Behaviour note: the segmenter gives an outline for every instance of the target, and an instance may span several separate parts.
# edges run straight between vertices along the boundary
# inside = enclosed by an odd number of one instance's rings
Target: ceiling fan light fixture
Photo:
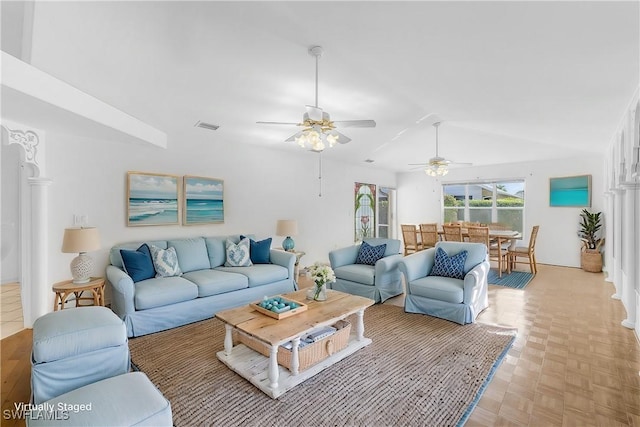
[[[444,176],[448,174],[448,169],[446,165],[442,164],[430,164],[432,165],[427,165],[425,169],[425,173],[429,176],[435,177],[440,176]]]

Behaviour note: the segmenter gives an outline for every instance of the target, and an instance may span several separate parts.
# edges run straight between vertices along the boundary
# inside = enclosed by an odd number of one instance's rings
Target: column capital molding
[[[621,191],[636,191],[640,190],[640,182],[628,181],[620,183]]]
[[[10,123],[5,121],[0,126],[6,130],[8,139],[6,145],[18,144],[24,151],[24,159],[25,163],[30,164],[34,166],[36,177],[43,173],[44,167],[43,151],[44,149],[44,132],[39,130],[27,129],[19,129],[22,125],[15,123]]]
[[[27,177],[27,181],[30,186],[47,186],[53,183],[53,180],[49,178],[43,177],[29,177],[28,179]]]

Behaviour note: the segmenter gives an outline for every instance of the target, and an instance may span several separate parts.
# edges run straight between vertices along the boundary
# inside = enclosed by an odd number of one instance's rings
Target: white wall
[[[293,153],[247,145],[227,144],[214,134],[200,129],[193,129],[182,135],[169,135],[169,148],[165,150],[146,146],[85,139],[65,135],[47,134],[47,174],[54,182],[49,188],[50,278],[52,282],[67,279],[69,275],[68,266],[74,255],[59,252],[64,228],[73,226],[73,214],[87,214],[91,225],[99,227],[102,240],[102,249],[91,254],[96,263],[94,275],[104,275],[110,246],[120,242],[204,235],[222,235],[236,233],[254,233],[258,239],[274,237],[273,247],[280,246],[283,237],[274,236],[277,219],[298,219],[300,233],[295,239],[297,249],[307,252],[301,261],[302,266],[328,259],[328,250],[353,244],[353,186],[356,181],[396,187],[395,174],[369,167],[349,165],[327,159],[323,160],[323,196],[318,198],[318,156],[305,150]],[[180,175],[194,175],[224,179],[225,223],[199,226],[160,226],[126,227],[126,171],[139,171]]]
[[[576,267],[580,267],[580,242],[577,233],[581,208],[549,207],[549,177],[592,174],[592,211],[604,211],[603,190],[603,175],[602,158],[598,156],[590,156],[580,158],[497,165],[486,167],[474,167],[451,169],[449,174],[442,179],[435,179],[421,172],[398,174],[398,211],[399,223],[442,222],[441,183],[448,183],[475,180],[525,178],[525,227],[527,231],[522,244],[528,244],[529,233],[533,225],[540,225],[536,246],[536,256],[539,263]]]

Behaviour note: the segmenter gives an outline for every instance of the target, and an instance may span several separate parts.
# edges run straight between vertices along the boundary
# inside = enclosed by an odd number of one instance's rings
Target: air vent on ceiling
[[[217,125],[212,124],[200,121],[197,121],[195,125],[193,126],[215,131],[216,130],[220,127]]]

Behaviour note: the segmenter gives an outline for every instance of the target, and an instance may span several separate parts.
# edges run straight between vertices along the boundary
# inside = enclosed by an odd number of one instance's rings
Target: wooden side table
[[[55,292],[54,311],[65,309],[65,303],[71,294],[75,294],[76,307],[81,307],[80,301],[92,301],[94,305],[104,306],[105,302],[104,293],[105,279],[101,277],[92,277],[89,282],[82,284],[75,284],[72,280],[68,280],[56,283],[52,286],[52,290]],[[91,297],[82,297],[83,291],[90,291],[94,295]]]
[[[297,283],[299,276],[299,264],[300,260],[306,253],[302,251],[300,251],[293,249],[295,250],[290,250],[285,252],[288,252],[293,253],[296,257],[296,259],[294,267],[294,279]],[[274,249],[285,251],[282,247],[278,247]]]

